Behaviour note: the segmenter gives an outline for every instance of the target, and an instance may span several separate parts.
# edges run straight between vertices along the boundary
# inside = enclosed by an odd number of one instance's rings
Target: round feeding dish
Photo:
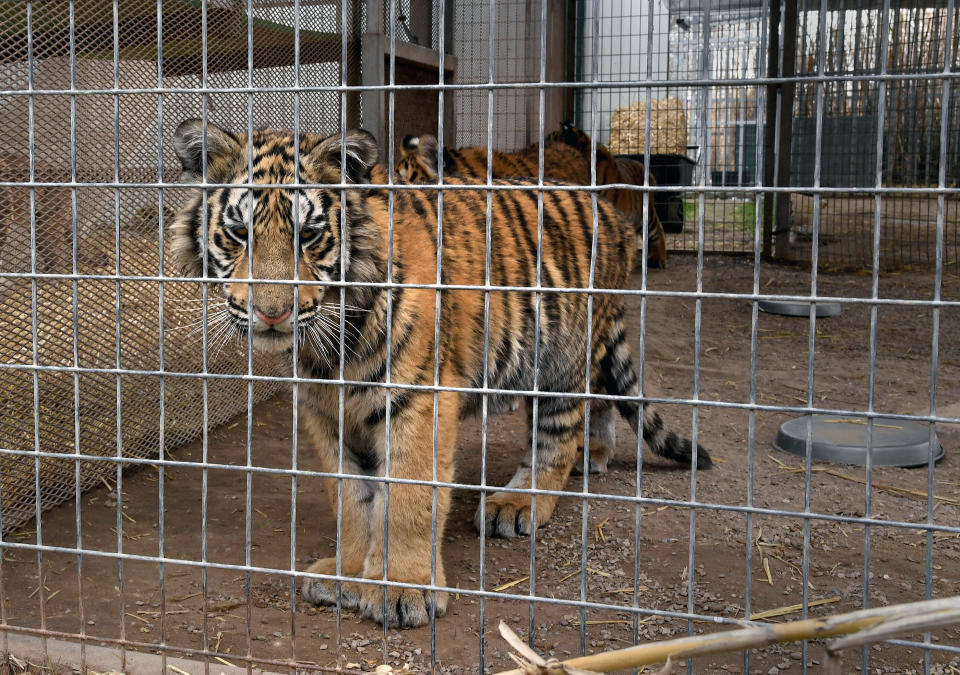
[[[866,418],[844,417],[833,415],[814,415],[800,417],[789,420],[782,425],[773,444],[775,448],[795,455],[806,456],[808,428],[812,428],[812,444],[811,452],[813,461],[826,461],[850,464],[865,465],[867,461],[868,428]],[[930,429],[928,424],[907,420],[878,417],[873,419],[872,431],[873,461],[874,466],[893,466],[908,467],[928,464],[930,444]],[[933,438],[935,462],[943,457],[944,451],[935,434]]]
[[[773,301],[774,300],[759,300],[758,307],[765,312],[789,316],[809,317],[811,303],[805,302]],[[827,302],[825,303],[814,303],[816,308],[816,317],[819,318],[836,316],[842,313],[841,303]]]

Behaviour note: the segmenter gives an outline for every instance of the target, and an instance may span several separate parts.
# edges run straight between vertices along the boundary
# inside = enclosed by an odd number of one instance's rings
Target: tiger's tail
[[[620,413],[635,431],[638,427],[638,417],[642,416],[642,438],[655,454],[670,459],[683,466],[691,466],[693,462],[693,445],[691,440],[678,436],[675,432],[667,430],[659,413],[650,405],[638,400],[615,402]],[[605,342],[606,349],[600,364],[602,380],[606,392],[612,395],[636,397],[638,383],[636,370],[624,335],[622,310],[613,318],[610,331]],[[713,464],[711,457],[701,445],[696,445],[696,461],[698,469],[709,469]]]

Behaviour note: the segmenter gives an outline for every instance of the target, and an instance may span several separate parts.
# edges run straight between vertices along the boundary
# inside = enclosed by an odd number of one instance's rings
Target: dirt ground
[[[558,658],[717,629],[716,622],[640,614],[635,634],[630,611],[636,588],[641,608],[731,619],[802,602],[802,568],[809,567],[810,616],[853,610],[863,606],[865,559],[869,553],[869,601],[872,606],[922,599],[929,555],[934,598],[960,594],[960,529],[928,536],[923,530],[871,525],[868,541],[862,524],[803,519],[805,496],[802,460],[771,449],[774,432],[789,415],[756,412],[751,443],[749,414],[744,410],[703,406],[698,412],[698,437],[718,461],[713,470],[691,475],[643,456],[641,492],[644,497],[688,501],[694,488],[700,503],[780,509],[797,515],[751,517],[735,511],[601,500],[562,500],[549,525],[537,532],[532,587],[529,540],[487,540],[483,575],[479,542],[471,524],[478,493],[459,489],[442,542],[449,584],[467,589],[500,589],[509,594],[606,603],[624,610],[586,611],[560,604],[455,596],[434,629],[386,630],[345,610],[338,627],[336,609],[310,607],[297,597],[291,612],[291,581],[280,574],[252,574],[249,580],[241,571],[208,570],[205,580],[195,566],[128,561],[123,563],[86,554],[79,573],[75,554],[45,553],[42,589],[38,584],[38,557],[34,552],[7,550],[0,568],[6,623],[131,641],[183,650],[210,650],[235,664],[239,657],[369,669],[380,663],[427,669],[433,660],[443,673],[476,672],[482,644],[488,672],[513,667],[496,627],[502,619],[525,637],[532,624],[537,651]],[[646,304],[646,387],[658,396],[749,403],[751,304],[735,299],[650,298]],[[164,555],[172,558],[244,565],[246,473],[173,466],[165,472]],[[153,556],[159,553],[158,471],[144,470],[123,477],[121,535],[117,535],[116,487],[106,486],[83,495],[80,539],[73,503],[48,512],[42,523],[43,544]],[[291,478],[259,474],[251,477],[251,565],[288,570],[334,552],[336,528],[319,480],[302,477],[296,483],[296,546],[291,556]],[[928,413],[930,400],[933,311],[927,308],[883,307],[877,311],[876,364],[872,404],[877,411]],[[927,520],[927,469],[875,468],[869,511],[860,466],[813,466],[810,513],[921,523]],[[846,305],[841,316],[816,322],[814,403],[825,408],[865,410],[870,402],[871,310],[864,305]],[[800,406],[807,402],[808,320],[759,314],[756,389],[759,404]],[[286,393],[254,409],[252,464],[265,467],[291,467],[291,397]],[[947,456],[935,467],[933,520],[939,525],[960,528],[960,425],[942,424],[936,429]],[[936,402],[939,415],[960,416],[960,311],[940,311]],[[502,485],[512,474],[526,432],[520,413],[490,418],[487,482]],[[621,422],[618,458],[607,474],[589,477],[590,492],[631,497],[638,492],[635,436]],[[817,673],[823,649],[813,642],[805,656],[797,643],[758,650],[750,656],[749,673],[800,673],[804,657]],[[751,292],[754,272],[749,260],[708,256],[703,269],[703,291]],[[246,418],[242,416],[209,434],[208,461],[242,467],[246,461]],[[924,653],[917,648],[884,644],[867,649],[870,673],[920,673]],[[878,293],[885,298],[931,298],[933,274],[913,271],[882,275]],[[672,256],[668,270],[650,272],[650,289],[695,291],[698,283],[695,256]],[[471,419],[462,425],[457,481],[476,485],[480,478],[480,423]],[[763,293],[809,293],[809,270],[762,265],[759,284]],[[819,274],[816,283],[821,294],[869,298],[872,279],[864,274]],[[744,657],[739,653],[696,660],[697,673],[744,672]],[[662,406],[668,424],[689,435],[694,414],[688,405]],[[932,652],[932,673],[955,673],[960,661],[957,652]],[[942,297],[960,300],[960,276],[953,266],[944,277]],[[201,462],[205,449],[197,442],[171,454],[177,460]],[[933,633],[934,644],[960,646],[960,626]],[[299,468],[317,469],[306,434],[300,434]],[[701,312],[700,379],[694,382],[695,314]],[[633,348],[639,347],[640,298],[630,299]],[[845,673],[864,668],[859,651],[845,658]],[[201,500],[206,483],[207,541],[201,539]],[[37,530],[32,525],[9,539],[34,543]],[[584,479],[573,477],[568,488],[581,491]],[[800,619],[794,611],[770,620]],[[688,598],[689,575],[693,576],[694,598]]]

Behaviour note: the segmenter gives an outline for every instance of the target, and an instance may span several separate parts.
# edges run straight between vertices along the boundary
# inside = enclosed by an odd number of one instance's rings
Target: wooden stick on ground
[[[736,630],[651,643],[608,652],[570,659],[560,662],[555,659],[546,661],[529,649],[504,623],[500,624],[500,633],[522,655],[513,657],[520,668],[499,675],[554,675],[562,673],[607,672],[666,662],[665,674],[670,672],[669,666],[674,661],[699,656],[758,648],[777,643],[819,639],[851,634],[871,629],[875,640],[881,640],[895,633],[909,633],[960,621],[960,596],[948,598],[875,608],[832,616],[778,624],[762,624]],[[838,641],[839,647],[833,646],[834,651],[848,645],[847,641]],[[524,646],[523,651],[517,647],[518,643]]]

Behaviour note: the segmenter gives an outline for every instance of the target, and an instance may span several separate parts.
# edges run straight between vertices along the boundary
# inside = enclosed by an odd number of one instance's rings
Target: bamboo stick
[[[960,596],[948,598],[875,608],[837,615],[780,624],[763,624],[741,629],[646,644],[608,652],[560,661],[545,661],[530,650],[518,650],[526,658],[513,657],[521,667],[498,675],[527,675],[531,673],[550,674],[587,672],[607,672],[732,651],[758,648],[776,643],[818,639],[850,634],[867,629],[877,629],[878,640],[887,636],[882,627],[896,628],[897,632],[911,632],[917,624],[912,619],[921,616],[930,620],[923,623],[923,628],[960,621]],[[512,645],[523,642],[501,621],[500,632]]]

